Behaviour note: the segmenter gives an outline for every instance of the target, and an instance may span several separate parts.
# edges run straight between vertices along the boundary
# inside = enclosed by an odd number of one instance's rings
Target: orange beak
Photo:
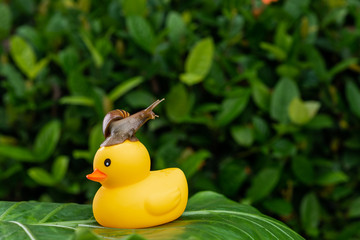
[[[93,173],[86,175],[86,177],[90,180],[98,182],[100,182],[105,179],[106,179],[107,175],[99,170],[97,169],[95,169]]]

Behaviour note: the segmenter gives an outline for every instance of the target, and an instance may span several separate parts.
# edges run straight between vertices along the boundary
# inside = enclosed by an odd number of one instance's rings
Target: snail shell
[[[105,137],[106,138],[110,136],[110,126],[113,121],[115,121],[123,119],[130,116],[130,113],[126,112],[128,111],[116,109],[109,112],[108,112],[104,118],[103,123],[103,133]]]

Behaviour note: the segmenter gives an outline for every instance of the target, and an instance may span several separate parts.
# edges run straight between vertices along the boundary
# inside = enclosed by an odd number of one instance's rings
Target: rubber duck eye
[[[104,162],[104,165],[107,167],[109,167],[111,163],[111,161],[108,157]]]

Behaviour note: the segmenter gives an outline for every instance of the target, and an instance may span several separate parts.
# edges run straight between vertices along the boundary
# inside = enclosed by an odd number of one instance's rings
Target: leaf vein
[[[17,225],[24,230],[24,231],[28,236],[31,240],[36,240],[34,236],[31,232],[26,226],[19,222],[15,221],[8,221]]]

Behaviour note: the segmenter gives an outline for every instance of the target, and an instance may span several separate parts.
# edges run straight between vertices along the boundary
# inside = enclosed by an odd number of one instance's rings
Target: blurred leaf
[[[333,119],[328,115],[322,114],[318,114],[306,124],[306,127],[313,129],[317,129],[332,128],[334,125]]]
[[[240,145],[248,147],[252,145],[254,140],[254,136],[253,129],[247,126],[233,126],[231,129],[231,134],[235,141]]]
[[[152,54],[154,52],[156,45],[155,36],[153,30],[151,26],[147,21],[146,19],[140,16],[129,16],[127,17],[126,18],[126,25],[131,37],[135,42],[137,44],[143,49],[148,52]]]
[[[353,81],[349,80],[347,80],[346,83],[346,97],[350,107],[350,110],[358,117],[360,117],[360,92],[357,86]]]
[[[271,147],[273,151],[273,157],[280,158],[285,158],[290,156],[294,156],[296,153],[297,152],[296,145],[288,140],[283,138],[275,140],[271,146]]]
[[[58,182],[62,180],[64,177],[68,169],[69,162],[69,158],[66,156],[60,156],[56,158],[52,166],[52,176],[54,180],[54,181]]]
[[[109,99],[114,102],[126,93],[137,86],[143,82],[143,77],[139,76],[137,76],[129,79],[121,83],[112,90],[108,95]]]
[[[288,216],[292,213],[293,209],[291,203],[283,199],[277,198],[273,198],[275,199],[270,199],[263,202],[263,206],[269,211],[273,213],[275,213],[281,216]]]
[[[279,66],[278,66],[276,70],[276,71],[281,77],[294,78],[298,76],[299,74],[299,69],[291,65],[287,64],[283,64]]]
[[[219,183],[221,187],[222,192],[223,192],[228,196],[236,196],[236,195],[239,190],[239,189],[247,177],[248,174],[246,172],[246,167],[236,161],[226,161],[220,163],[219,179]]]
[[[306,106],[309,116],[309,118],[312,119],[316,114],[320,108],[320,106],[321,106],[319,102],[315,101],[306,101],[305,104],[305,108]]]
[[[16,96],[20,97],[24,97],[24,96],[26,89],[25,82],[21,75],[12,65],[8,64],[2,64],[0,67],[0,74],[4,76],[7,80],[14,91]]]
[[[94,106],[94,100],[88,97],[78,96],[66,96],[64,97],[63,97],[59,100],[60,104],[78,105],[87,106]]]
[[[67,83],[68,88],[72,96],[67,97],[63,97],[60,101],[64,101],[64,99],[73,99],[69,101],[74,101],[78,95],[80,98],[77,99],[81,99],[81,97],[80,96],[85,97],[90,97],[92,89],[91,88],[91,84],[87,78],[80,72],[72,68],[72,70],[70,74],[68,74]],[[92,101],[94,100],[90,99],[88,100]],[[81,104],[79,103],[79,105],[83,105]]]
[[[252,202],[256,202],[264,198],[270,194],[276,186],[280,177],[280,169],[276,168],[268,168],[268,167],[260,170],[260,171],[254,178],[251,183],[251,185],[249,189],[248,189],[246,193],[246,197],[250,199]]]
[[[259,81],[252,81],[251,84],[252,96],[257,106],[263,110],[267,111],[269,110],[270,102],[270,91],[267,87],[266,85]]]
[[[262,42],[261,41],[260,46],[263,50],[265,50],[271,54],[277,59],[281,61],[286,59],[287,55],[285,51],[278,47],[272,44],[266,42]]]
[[[135,90],[128,93],[124,97],[126,101],[131,107],[136,108],[147,108],[149,105],[149,103],[154,102],[155,99],[151,93],[147,91],[143,90]]]
[[[104,65],[104,60],[102,56],[99,52],[94,46],[90,39],[86,34],[85,32],[82,32],[80,36],[81,36],[81,38],[90,52],[95,65],[98,68],[102,67],[103,63]]]
[[[292,17],[295,19],[299,17],[304,12],[307,10],[310,3],[310,0],[296,1],[298,0],[287,0],[284,5],[283,7],[286,12]]]
[[[59,64],[62,68],[65,73],[70,74],[74,69],[79,61],[79,57],[78,53],[74,47],[72,46],[70,46],[66,48],[58,53],[58,60]]]
[[[356,58],[349,58],[337,64],[332,68],[330,69],[328,73],[329,75],[329,79],[333,79],[334,76],[339,73],[349,68],[350,66],[358,63],[358,59]]]
[[[103,135],[102,128],[102,124],[97,124],[92,128],[90,133],[89,142],[90,158],[88,158],[89,162],[92,162],[93,158],[95,155],[95,154],[100,147],[100,145],[105,139]]]
[[[36,63],[36,57],[34,52],[31,46],[24,40],[21,37],[17,36],[13,36],[10,40],[10,53],[16,64],[20,69],[27,77],[31,78],[31,73]]]
[[[359,197],[355,199],[354,198],[350,204],[348,212],[349,217],[354,218],[359,217],[360,215],[360,199]]]
[[[315,175],[314,172],[313,164],[309,160],[304,157],[300,156],[297,156],[292,159],[292,170],[297,178],[302,182],[306,184],[312,184],[314,180]]]
[[[31,79],[35,78],[39,73],[39,72],[47,66],[49,62],[49,59],[45,58],[41,60],[36,63],[35,64],[32,68],[30,72],[28,74],[30,78]]]
[[[174,43],[178,42],[183,35],[184,35],[186,30],[186,26],[180,14],[176,12],[173,11],[169,13],[166,20],[166,27],[168,31],[168,35],[170,40]]]
[[[340,171],[330,171],[332,172],[328,172],[317,177],[316,182],[319,185],[323,185],[325,186],[330,185],[337,184],[341,183],[346,182],[350,179],[348,177],[344,172]]]
[[[40,131],[36,137],[34,145],[34,153],[39,162],[46,160],[46,159],[52,155],[57,145],[60,138],[61,126],[59,121],[55,120],[48,122]]]
[[[14,146],[3,144],[1,144],[0,147],[0,156],[6,157],[7,158],[16,160],[21,161],[30,162],[34,162],[38,160],[34,155],[33,152],[25,148],[21,147]]]
[[[288,108],[290,103],[294,98],[299,97],[299,91],[297,86],[294,81],[287,78],[282,78],[276,85],[271,99],[270,106],[270,113],[272,118],[281,122],[284,123],[288,121]]]
[[[307,108],[302,100],[296,97],[291,102],[288,109],[289,113],[290,120],[295,123],[301,125],[302,125],[308,122],[310,119],[309,113]]]
[[[9,7],[5,4],[4,3],[0,3],[0,23],[1,21],[0,30],[0,40],[1,40],[7,37],[10,31],[12,24],[12,14]]]
[[[265,120],[259,117],[255,116],[252,118],[252,122],[254,127],[254,138],[262,142],[266,140],[269,136],[270,134],[270,130],[268,125]]]
[[[314,193],[307,193],[303,198],[301,202],[300,211],[301,222],[303,227],[308,235],[311,236],[317,236],[319,233],[319,228],[318,228],[320,221],[320,205],[316,196]]]
[[[182,84],[180,83],[171,88],[171,89],[166,98],[165,107],[167,115],[171,121],[176,122],[180,122],[184,120],[189,114],[191,110],[192,106],[186,87]]]
[[[48,186],[53,186],[56,182],[52,176],[45,170],[42,168],[38,167],[28,168],[28,175],[36,182],[41,185]]]
[[[122,0],[121,2],[123,11],[125,16],[130,16],[135,15],[144,16],[147,10],[146,7],[147,1],[145,0]]]
[[[192,85],[201,82],[208,73],[212,64],[212,62],[214,51],[214,44],[212,38],[206,38],[197,42],[195,46],[191,49],[189,54],[185,61],[185,73],[180,75],[180,80],[188,85]]]
[[[187,179],[190,179],[194,174],[200,170],[200,169],[204,164],[206,159],[210,157],[211,155],[211,153],[209,151],[205,150],[198,150],[198,151],[191,155],[187,158],[181,162],[180,167],[184,172],[186,176]]]
[[[250,95],[250,89],[241,88],[236,92],[235,96],[230,96],[226,98],[223,100],[220,112],[218,113],[216,117],[216,121],[219,126],[224,126],[228,124],[234,120],[234,119],[240,115],[245,108],[247,106]]]

